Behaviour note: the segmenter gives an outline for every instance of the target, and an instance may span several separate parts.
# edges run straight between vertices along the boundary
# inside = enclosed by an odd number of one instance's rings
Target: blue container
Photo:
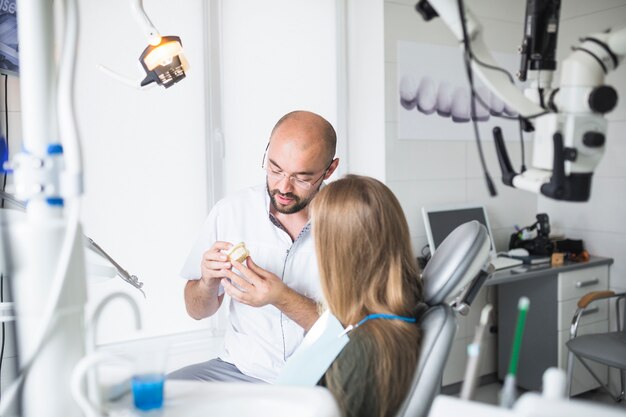
[[[164,378],[164,374],[144,374],[142,375],[136,375],[132,377],[132,390],[135,407],[140,410],[147,410],[158,409],[163,406]]]

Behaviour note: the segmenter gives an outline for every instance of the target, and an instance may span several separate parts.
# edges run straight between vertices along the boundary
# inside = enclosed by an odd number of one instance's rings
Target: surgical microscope
[[[527,0],[523,38],[520,48],[521,68],[517,75],[521,81],[530,80],[530,85],[523,93],[515,86],[507,73],[496,64],[482,38],[482,27],[470,10],[465,7],[462,0],[420,0],[415,7],[426,21],[439,16],[459,41],[471,72],[476,73],[490,90],[519,113],[520,121],[525,131],[534,131],[534,148],[531,168],[518,172],[513,170],[500,129],[496,127],[493,132],[503,183],[508,186],[540,194],[556,200],[584,202],[590,199],[593,172],[605,152],[607,124],[605,115],[616,107],[618,95],[614,88],[604,84],[605,75],[616,68],[626,53],[626,28],[587,35],[562,63],[559,87],[552,87],[553,72],[557,69],[556,52],[561,0]],[[472,101],[480,100],[472,90]]]

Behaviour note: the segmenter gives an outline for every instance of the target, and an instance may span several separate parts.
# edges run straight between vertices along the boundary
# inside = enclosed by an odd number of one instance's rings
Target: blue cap
[[[59,143],[55,143],[53,144],[49,144],[48,147],[47,151],[49,155],[58,154],[62,154],[63,152],[63,148],[61,144]]]
[[[8,145],[6,140],[4,136],[0,134],[0,172],[3,173],[7,171],[4,168],[4,163],[9,160],[8,159]]]
[[[63,198],[57,197],[49,197],[47,198],[46,199],[47,203],[52,206],[62,206],[64,205],[64,201]]]

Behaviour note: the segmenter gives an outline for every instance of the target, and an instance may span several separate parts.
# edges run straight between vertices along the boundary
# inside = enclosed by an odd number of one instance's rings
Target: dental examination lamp
[[[527,0],[523,42],[520,48],[522,59],[518,78],[523,81],[529,79],[530,85],[523,93],[515,86],[511,77],[495,63],[482,38],[482,26],[460,0],[421,0],[415,7],[426,21],[439,16],[453,33],[465,51],[471,70],[478,75],[488,88],[508,105],[519,113],[520,122],[526,131],[534,131],[534,148],[531,168],[518,173],[512,167],[500,129],[496,127],[493,133],[504,184],[543,195],[552,199],[570,201],[587,201],[590,196],[593,171],[601,159],[605,150],[607,123],[604,115],[616,108],[617,94],[614,88],[603,84],[605,75],[616,68],[626,53],[626,28],[586,36],[562,64],[559,87],[552,88],[552,74],[556,68],[556,48],[561,0]]]
[[[143,0],[132,0],[131,4],[134,17],[135,17],[148,40],[149,44],[140,56],[139,60],[142,67],[146,73],[146,77],[141,82],[141,86],[143,87],[154,82],[166,88],[170,87],[184,78],[189,67],[188,62],[182,50],[182,43],[179,37],[175,36],[161,36],[146,14],[143,5]]]

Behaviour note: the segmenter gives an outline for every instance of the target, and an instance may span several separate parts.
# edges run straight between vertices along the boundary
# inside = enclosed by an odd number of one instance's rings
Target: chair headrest
[[[482,268],[488,261],[491,243],[486,228],[477,221],[472,221],[459,226],[451,232],[436,250],[424,269],[422,275],[424,286],[424,292],[425,302],[431,306],[453,299],[471,280],[475,278]]]

